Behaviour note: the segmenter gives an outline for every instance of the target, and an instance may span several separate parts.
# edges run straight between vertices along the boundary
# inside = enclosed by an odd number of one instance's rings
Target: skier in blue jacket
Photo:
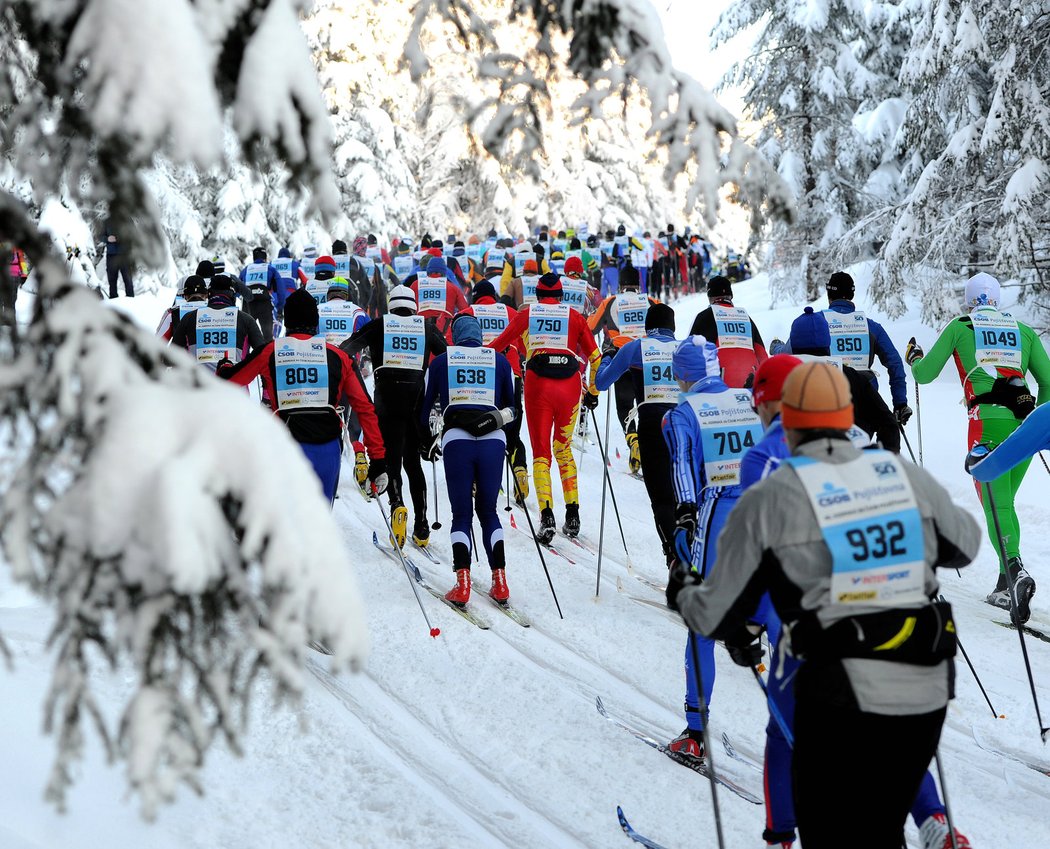
[[[682,573],[695,571],[702,581],[715,561],[717,536],[740,494],[740,467],[743,454],[761,438],[762,429],[748,389],[732,389],[723,382],[716,346],[698,334],[682,341],[674,351],[672,362],[674,375],[684,393],[677,406],[665,415],[662,428],[672,461],[672,478],[677,505],[674,544],[677,561],[669,574],[668,599],[672,599],[688,577]],[[690,632],[685,651],[687,728],[668,745],[671,750],[686,757],[702,759],[706,756],[703,734],[708,717],[701,714],[695,661],[699,662],[705,705],[709,711],[715,676],[713,639]]]
[[[645,318],[645,337],[627,342],[614,355],[604,354],[595,379],[595,384],[599,391],[607,390],[627,372],[631,375],[638,412],[637,439],[643,477],[667,564],[671,563],[674,557],[675,502],[671,476],[671,458],[662,433],[663,416],[677,405],[681,392],[673,374],[672,358],[676,347],[674,310],[666,304],[654,303],[648,307]]]
[[[481,325],[473,315],[466,314],[455,317],[451,326],[453,345],[430,362],[419,418],[424,458],[430,460],[443,456],[447,488],[452,511],[451,538],[456,585],[446,595],[447,600],[464,606],[470,598],[471,531],[474,512],[478,516],[482,530],[482,541],[492,573],[492,584],[489,594],[497,603],[506,603],[509,597],[506,581],[503,535],[497,504],[503,474],[506,440],[503,428],[516,418],[513,376],[509,361],[493,349],[483,346]],[[429,416],[436,403],[443,412],[442,432],[430,439]]]
[[[253,261],[240,269],[239,278],[249,291],[251,296],[245,307],[247,312],[253,316],[259,324],[265,341],[270,341],[273,337],[273,325],[275,314],[282,314],[287,294],[278,270],[268,261],[266,249],[257,246],[253,251]]]

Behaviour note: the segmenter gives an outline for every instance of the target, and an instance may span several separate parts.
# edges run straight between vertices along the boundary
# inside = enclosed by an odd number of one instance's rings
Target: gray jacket
[[[794,468],[785,464],[768,478],[747,490],[731,513],[719,537],[716,562],[711,579],[699,586],[686,587],[677,597],[680,610],[691,630],[721,639],[738,631],[767,590],[786,630],[806,611],[814,611],[824,628],[841,618],[886,610],[872,606],[832,604],[830,593],[832,558],[802,484]],[[865,712],[896,715],[924,713],[944,707],[950,696],[951,661],[933,667],[849,657],[841,662],[857,706]],[[925,592],[929,598],[939,593],[935,567],[959,567],[970,562],[978,551],[981,535],[975,519],[953,503],[945,490],[925,470],[900,460],[909,479],[924,524]],[[861,451],[845,440],[822,438],[799,446],[794,454],[837,464],[857,459]]]

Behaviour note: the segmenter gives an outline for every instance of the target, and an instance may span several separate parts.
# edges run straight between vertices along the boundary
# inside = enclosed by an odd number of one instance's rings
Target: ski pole
[[[904,425],[898,422],[898,425],[902,436],[911,458],[912,462],[917,464],[916,456],[910,444]]]
[[[626,541],[615,495],[615,491],[611,481],[611,477],[608,468],[608,456],[598,429],[595,413],[591,409],[591,414],[596,431],[596,436],[599,441],[599,450],[603,457],[603,468],[605,476],[608,482],[611,499],[627,561],[626,565],[629,570],[633,568],[633,564]]]
[[[506,501],[505,512],[511,512],[510,497],[511,475],[511,468],[509,462],[505,464],[506,470]]]
[[[1049,475],[1050,473],[1050,465],[1048,465],[1047,461],[1043,455],[1041,451],[1037,453]]]
[[[435,638],[441,634],[440,629],[433,626],[426,612],[416,581],[411,572],[403,553],[398,546],[394,545],[393,549],[397,554],[412,588],[415,597],[429,629],[430,636]],[[382,516],[390,538],[393,538],[391,525],[381,502],[377,488],[373,483],[372,487],[374,499]]]
[[[595,599],[600,596],[600,583],[604,544],[604,530],[606,511],[606,496],[609,477],[607,471],[603,478],[601,504],[599,537]],[[606,407],[607,411],[605,432],[607,443],[608,439],[611,403],[607,403]],[[603,468],[607,470],[608,460],[603,448],[602,453]]]
[[[474,554],[475,563],[476,565],[480,563],[477,547],[473,524],[472,523],[470,530],[471,547],[472,547]]]
[[[708,768],[708,775],[711,787],[714,815],[719,849],[725,849],[725,844],[717,793],[717,781],[708,727],[708,709],[704,695],[698,648],[694,632],[690,628],[688,638],[693,661],[695,684],[697,689],[698,703],[703,724],[702,735]]]
[[[1046,742],[1046,736],[1050,729],[1043,725],[1039,703],[1025,639],[1023,623],[1017,622],[1015,599],[1015,582],[1010,570],[1006,567],[1007,559],[1005,545],[1002,534],[999,518],[990,483],[985,483],[985,490],[989,503],[997,538],[997,545],[1010,587],[1011,605],[1011,619],[1017,630],[1039,727],[1041,740]]]
[[[523,503],[521,506],[529,525],[531,534],[535,543],[538,555],[553,597],[560,618],[565,619],[560,606],[545,559],[542,553],[541,547],[536,536],[534,525],[527,504]],[[509,466],[509,457],[507,461]]]
[[[923,456],[923,442],[921,420],[921,410],[919,384],[915,382],[915,415],[917,424],[918,436],[918,464],[924,467]]]
[[[765,695],[769,710],[790,748],[793,749],[794,745],[793,735],[791,731],[788,727],[786,721],[778,707],[770,696],[766,683],[762,679],[758,667],[753,665],[750,667],[758,684]],[[771,657],[771,663],[775,662]]]
[[[440,530],[442,526],[439,517],[439,503],[438,490],[436,476],[436,460],[431,460],[432,465],[433,497],[435,509],[435,519],[431,527],[436,530]]]
[[[972,674],[994,717],[999,718],[1005,718],[998,714],[991,702],[989,697],[970,659],[957,634],[956,635],[957,644]],[[939,597],[939,601],[946,601],[945,597],[942,593]]]
[[[938,748],[935,752],[935,759],[942,798],[944,803],[945,811],[945,818],[947,823],[952,849],[959,849],[957,842],[953,819],[942,764]]]

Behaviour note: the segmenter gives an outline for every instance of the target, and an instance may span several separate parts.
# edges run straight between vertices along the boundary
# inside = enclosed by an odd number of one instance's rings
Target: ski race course
[[[546,560],[565,618],[560,619],[521,509],[503,512],[511,603],[532,623],[528,629],[499,612],[486,598],[487,566],[480,565],[470,608],[490,626],[483,631],[423,592],[423,603],[440,636],[431,638],[402,567],[371,545],[374,532],[386,539],[378,506],[358,494],[350,465],[345,465],[334,514],[346,537],[367,606],[373,651],[363,673],[332,675],[322,653],[307,659],[306,692],[300,711],[272,707],[264,684],[256,698],[244,758],[221,751],[203,771],[204,797],[180,788],[178,802],[161,810],[154,824],[142,822],[118,767],[106,765],[98,742],[87,732],[87,753],[65,815],[59,816],[42,797],[55,742],[42,734],[42,708],[52,664],[46,648],[50,612],[0,571],[0,630],[13,653],[0,706],[7,762],[0,778],[0,848],[5,849],[301,849],[336,847],[527,847],[567,849],[630,846],[616,818],[619,805],[637,831],[669,849],[716,845],[708,779],[684,769],[597,711],[597,698],[611,717],[663,743],[682,729],[684,624],[663,607],[664,568],[643,485],[627,473],[627,448],[615,420],[610,431],[610,470],[630,557],[624,552],[611,502],[606,513],[600,594],[594,597],[603,469],[596,440],[578,450],[583,547],[558,535]],[[949,709],[941,749],[955,823],[977,849],[1042,849],[1050,827],[1050,750],[1041,744],[1016,632],[1001,625],[1009,616],[982,601],[996,580],[995,554],[985,538],[979,558],[959,575],[941,572],[942,592],[953,603],[961,640],[1001,718],[993,715],[961,656],[957,662],[957,697]],[[724,778],[760,799],[766,707],[755,680],[720,648],[712,714],[713,740],[726,735],[738,757],[715,745],[715,767]],[[972,483],[964,470],[966,416],[955,370],[920,391],[924,460],[957,501],[981,519]],[[1019,494],[1024,562],[1040,586],[1029,627],[1050,635],[1050,475],[1036,459]],[[763,275],[735,287],[736,303],[749,311],[766,339],[785,338],[800,305],[770,307]],[[763,808],[719,787],[728,848],[762,846]],[[916,302],[896,321],[871,308],[866,294],[870,268],[857,266],[858,308],[884,322],[899,350],[913,334],[927,349],[938,331],[919,322]],[[408,545],[407,554],[429,584],[444,592],[453,581],[447,526],[431,535],[436,565]],[[1029,636],[1028,647],[1045,721],[1050,715],[1050,644]],[[119,301],[151,332],[172,293]],[[94,683],[113,713],[130,684],[120,670]],[[680,337],[707,299],[692,295],[675,304]],[[438,497],[431,493],[430,520],[450,518],[438,463]],[[860,823],[843,811],[843,847]],[[918,414],[907,427],[910,444],[919,451]],[[607,398],[605,393],[595,419],[604,430]],[[919,846],[916,830],[909,823],[909,846]],[[886,758],[894,758],[893,741],[886,741]]]

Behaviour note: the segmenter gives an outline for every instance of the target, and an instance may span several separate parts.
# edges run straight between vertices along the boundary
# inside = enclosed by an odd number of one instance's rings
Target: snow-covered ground
[[[41,709],[52,661],[44,645],[50,614],[0,570],[0,629],[14,653],[14,668],[3,673],[0,726],[5,729],[5,768],[0,775],[0,846],[4,849],[285,849],[289,847],[595,847],[628,845],[616,822],[615,805],[621,804],[639,830],[670,847],[715,844],[709,785],[600,717],[593,706],[597,695],[612,710],[666,740],[682,728],[684,625],[657,604],[663,597],[630,574],[611,510],[606,521],[601,592],[595,599],[595,558],[562,540],[557,543],[576,563],[546,558],[566,618],[559,619],[530,537],[506,528],[512,601],[534,621],[526,631],[477,599],[476,608],[491,622],[491,631],[480,631],[426,595],[423,602],[443,635],[431,640],[402,569],[370,546],[371,534],[383,525],[377,507],[358,495],[348,468],[334,513],[347,536],[367,604],[373,651],[364,674],[331,677],[322,656],[310,659],[311,685],[299,715],[257,702],[245,758],[214,754],[204,772],[205,798],[185,792],[150,825],[141,821],[118,768],[108,765],[93,741],[63,817],[41,798],[54,742],[41,734]],[[955,605],[960,636],[1002,719],[994,719],[962,660],[941,748],[956,822],[978,849],[1041,849],[1046,843],[1050,778],[975,745],[974,727],[986,745],[1017,752],[1050,768],[1050,753],[1041,744],[1016,634],[995,624],[1007,617],[982,602],[995,580],[995,554],[986,540],[976,562],[961,574],[942,574],[943,591]],[[966,422],[956,375],[949,369],[921,395],[924,460],[958,501],[980,518],[975,492],[962,467]],[[718,649],[718,676],[713,704],[713,731],[728,733],[738,749],[758,759],[764,745],[765,703],[751,675]],[[1024,560],[1045,589],[1034,597],[1032,626],[1050,631],[1050,536],[1050,477],[1036,460],[1020,493]],[[658,581],[665,575],[643,485],[626,474],[626,445],[614,422],[611,441],[612,477],[635,572]],[[784,337],[799,307],[773,308],[759,278],[737,287],[737,302],[750,310],[766,338]],[[724,792],[720,794],[728,847],[758,847],[764,822],[763,810]],[[584,538],[598,541],[602,465],[596,447],[589,446],[579,457]],[[927,348],[938,332],[918,321],[918,304],[910,304],[908,316],[887,326],[900,349],[913,333]],[[1044,709],[1050,717],[1050,645],[1029,639],[1029,650]],[[115,303],[153,330],[170,292]],[[718,746],[715,765],[760,795],[760,772],[726,758]],[[119,672],[94,683],[115,702],[131,685]],[[693,296],[675,305],[681,332],[707,299]],[[412,558],[441,589],[451,582],[451,569],[434,567],[417,554]],[[449,562],[448,525],[433,535],[433,549]],[[863,828],[863,816],[844,817],[844,846],[851,828]],[[859,305],[865,309],[867,269],[859,267]],[[908,429],[912,445],[919,450],[918,415]],[[449,510],[442,493],[437,505],[446,524]]]

